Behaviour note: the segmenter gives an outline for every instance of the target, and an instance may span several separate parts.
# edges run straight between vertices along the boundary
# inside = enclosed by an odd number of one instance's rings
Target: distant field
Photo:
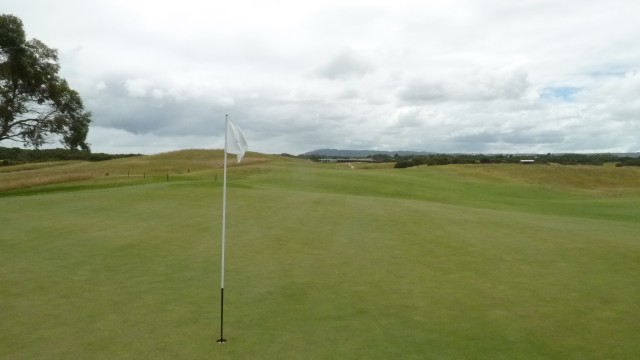
[[[219,346],[220,231],[222,188],[221,152],[195,150],[96,163],[58,163],[29,168],[7,167],[0,172],[0,359],[430,359],[629,359],[640,358],[640,168],[539,165],[455,165],[399,169],[377,164],[317,164],[300,160],[255,154],[229,169],[225,306],[225,335],[230,342]]]

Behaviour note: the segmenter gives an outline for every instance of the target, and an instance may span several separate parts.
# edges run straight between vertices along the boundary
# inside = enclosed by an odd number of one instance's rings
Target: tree
[[[36,39],[27,40],[21,19],[14,16],[2,14],[0,18],[0,141],[9,139],[21,142],[26,146],[40,147],[48,141],[50,135],[60,136],[60,141],[66,148],[90,150],[86,140],[92,113],[85,111],[81,96],[68,85],[67,81],[57,74],[60,68],[56,49],[49,48],[42,42]]]

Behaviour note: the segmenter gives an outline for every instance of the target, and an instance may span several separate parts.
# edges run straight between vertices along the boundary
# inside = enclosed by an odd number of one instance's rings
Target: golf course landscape
[[[294,158],[248,152],[241,164],[229,157],[226,224],[224,330],[225,344],[215,343],[220,336],[220,272],[223,176],[223,152],[218,150],[188,150],[98,162],[68,161],[0,166],[0,359],[640,359],[640,167],[498,164],[428,166],[394,169],[392,163],[318,163]]]

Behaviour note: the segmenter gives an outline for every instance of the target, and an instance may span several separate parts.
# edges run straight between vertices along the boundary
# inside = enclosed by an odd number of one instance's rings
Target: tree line
[[[137,156],[140,154],[117,154],[93,153],[87,150],[67,149],[38,149],[34,150],[28,149],[0,147],[0,166],[6,166],[23,164],[28,163],[54,161],[80,160],[85,161],[101,161],[133,156]]]
[[[432,166],[436,165],[459,164],[488,164],[511,163],[519,163],[523,160],[534,160],[533,164],[549,164],[574,165],[593,165],[600,166],[606,163],[614,163],[618,166],[640,166],[640,157],[632,157],[613,154],[549,154],[536,155],[504,154],[487,155],[483,154],[438,154],[419,156],[410,156],[398,157],[394,159],[395,163],[394,168],[404,168],[422,165]]]
[[[454,164],[485,164],[518,163],[522,160],[534,160],[534,164],[590,165],[595,165],[600,166],[606,163],[614,163],[618,166],[640,166],[640,157],[623,156],[615,154],[577,154],[573,153],[561,154],[549,154],[524,155],[520,154],[441,154],[417,155],[398,155],[378,154],[366,156],[376,162],[395,162],[394,168],[402,168],[413,167],[423,165],[432,166]],[[341,158],[336,156],[315,155],[302,155],[298,157],[318,161],[322,158]]]

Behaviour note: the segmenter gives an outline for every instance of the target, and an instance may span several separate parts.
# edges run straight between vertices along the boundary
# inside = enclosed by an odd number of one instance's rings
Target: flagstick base
[[[227,339],[221,338],[222,339],[218,339],[217,342],[217,343],[222,344],[227,342]]]

